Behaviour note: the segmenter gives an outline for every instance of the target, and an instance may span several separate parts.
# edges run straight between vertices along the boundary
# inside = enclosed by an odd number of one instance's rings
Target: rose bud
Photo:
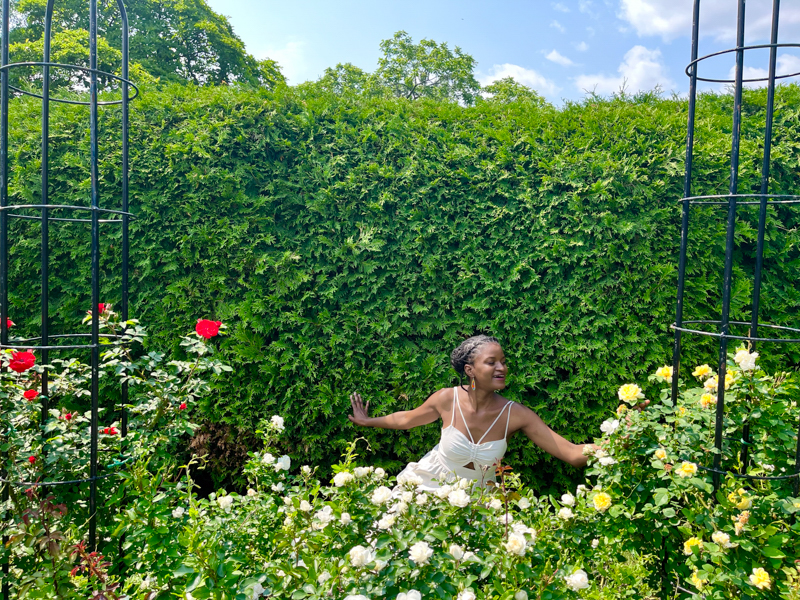
[[[180,404],[179,409],[180,410],[185,410],[187,408],[187,404],[184,402]]]

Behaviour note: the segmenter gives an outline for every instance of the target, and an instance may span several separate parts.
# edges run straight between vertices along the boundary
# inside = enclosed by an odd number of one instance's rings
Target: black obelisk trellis
[[[743,426],[740,452],[742,467],[739,473],[722,468],[723,424],[725,405],[725,380],[729,339],[748,341],[754,345],[758,342],[800,343],[800,329],[759,322],[759,307],[762,277],[764,237],[768,204],[800,204],[800,196],[769,194],[770,166],[775,88],[776,80],[793,76],[798,73],[776,75],[777,54],[778,48],[798,48],[800,43],[778,43],[780,0],[773,0],[771,38],[770,44],[745,46],[745,0],[731,0],[731,9],[738,2],[736,47],[698,58],[700,0],[694,0],[691,60],[686,70],[690,80],[684,195],[682,199],[682,226],[679,262],[673,361],[672,400],[677,401],[682,332],[719,338],[718,386],[715,427],[715,453],[712,465],[700,466],[711,473],[715,489],[719,488],[722,476],[729,473],[738,478],[768,480],[794,479],[794,495],[798,494],[800,467],[800,434],[797,443],[795,473],[781,476],[755,476],[746,474],[751,440],[749,422]],[[714,205],[727,206],[727,222],[721,314],[719,320],[683,320],[683,307],[690,215],[692,205]],[[692,168],[697,81],[733,84],[734,98],[729,193],[724,195],[692,196]],[[768,91],[760,193],[740,193],[738,188],[740,139],[743,83],[767,81]],[[737,206],[758,206],[759,216],[750,323],[729,320],[730,313],[735,226]],[[699,76],[698,67],[706,59],[731,53],[735,58],[735,75],[732,81]],[[744,56],[747,50],[769,49],[768,77],[760,79],[743,79]],[[792,338],[759,337],[759,328],[785,332]],[[746,336],[731,334],[731,326],[750,329]]]
[[[117,0],[121,24],[121,45],[122,55],[121,76],[99,71],[97,67],[97,0],[89,0],[89,67],[50,62],[51,29],[54,0],[47,2],[42,62],[9,63],[9,30],[10,0],[2,0],[2,53],[0,69],[0,348],[39,350],[41,364],[48,364],[50,353],[66,350],[90,352],[91,378],[90,477],[82,481],[8,482],[4,476],[3,501],[8,500],[10,485],[47,487],[65,484],[89,484],[89,547],[96,548],[98,459],[98,429],[100,337],[113,337],[100,333],[98,317],[91,320],[91,333],[51,333],[48,301],[49,291],[49,230],[51,222],[60,222],[64,226],[89,227],[90,234],[91,288],[91,305],[95,318],[100,300],[100,281],[101,223],[122,227],[121,270],[121,300],[120,311],[123,321],[128,319],[129,208],[128,203],[128,109],[130,99],[129,86],[136,88],[128,79],[128,26],[126,10],[122,0]],[[49,109],[50,101],[89,106],[91,194],[87,204],[51,204],[49,196],[48,173]],[[37,219],[41,224],[41,321],[39,337],[15,341],[10,345],[7,325],[9,286],[9,248],[8,227],[10,218]],[[42,98],[41,187],[41,204],[9,205],[8,126],[9,97],[11,91]],[[105,105],[121,105],[121,136],[122,140],[120,209],[101,208],[100,204],[98,134],[98,108]],[[88,102],[50,97],[50,68],[75,70],[88,73],[90,82]],[[9,69],[39,67],[42,71],[42,93],[38,94],[16,88],[9,84]],[[120,100],[98,101],[98,77],[120,81],[121,95]],[[42,406],[42,423],[48,416],[48,373],[44,371],[41,382]],[[9,562],[3,564],[3,598],[9,599]],[[121,436],[127,434],[127,414],[123,408],[121,419]],[[122,385],[122,405],[127,404],[127,385]],[[54,213],[66,213],[67,217],[55,217]],[[90,218],[80,218],[82,212]]]

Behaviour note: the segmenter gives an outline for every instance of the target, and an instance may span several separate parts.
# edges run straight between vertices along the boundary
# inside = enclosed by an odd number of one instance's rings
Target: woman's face
[[[495,343],[491,343],[485,345],[480,348],[471,365],[466,365],[465,369],[465,373],[471,380],[474,376],[476,388],[486,390],[502,390],[505,386],[505,381],[508,369],[507,370],[506,359],[500,345]]]

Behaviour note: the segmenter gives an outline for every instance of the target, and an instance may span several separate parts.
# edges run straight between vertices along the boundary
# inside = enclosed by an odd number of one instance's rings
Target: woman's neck
[[[491,390],[485,390],[477,389],[473,390],[469,388],[467,389],[469,404],[473,409],[476,412],[489,408],[494,402],[495,391]]]

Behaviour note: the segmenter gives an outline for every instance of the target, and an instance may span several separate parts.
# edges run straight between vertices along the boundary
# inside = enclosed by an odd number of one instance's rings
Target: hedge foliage
[[[485,331],[501,338],[512,365],[507,396],[531,407],[554,429],[574,441],[587,441],[616,402],[616,387],[670,361],[675,303],[687,103],[650,94],[604,99],[593,97],[557,108],[539,103],[483,101],[468,109],[451,103],[346,97],[301,87],[268,92],[177,87],[145,90],[132,109],[132,281],[132,311],[162,343],[201,317],[226,321],[230,335],[220,342],[224,360],[236,368],[212,401],[202,406],[206,419],[252,431],[260,418],[277,413],[287,417],[290,455],[301,462],[327,463],[354,434],[347,417],[350,391],[359,390],[379,414],[415,407],[437,388],[458,383],[448,359],[450,350],[468,335]],[[761,320],[787,325],[798,324],[798,218],[794,207],[776,204],[769,210]],[[692,210],[685,318],[719,318],[726,208],[699,207]],[[75,330],[89,303],[89,226],[56,222],[51,226],[52,318],[62,331]],[[51,202],[89,204],[87,110],[70,106],[54,108],[51,120]],[[699,99],[694,188],[695,193],[727,193],[732,98],[708,93]],[[12,240],[11,315],[25,334],[38,331],[39,224],[15,219]],[[11,118],[11,202],[39,202],[39,104],[14,99]],[[800,88],[789,86],[779,89],[773,151],[773,193],[797,193],[800,158]],[[439,424],[404,432],[364,430],[376,463],[392,469],[420,456],[438,440]],[[740,191],[758,191],[766,93],[752,90],[745,94]],[[732,318],[748,321],[757,211],[743,206],[739,212]],[[518,436],[506,455],[528,480],[541,488],[577,475]],[[119,111],[110,107],[102,112],[102,205],[119,208]],[[119,303],[119,227],[103,224],[103,301]],[[685,337],[684,369],[717,359],[714,343],[709,338]],[[798,365],[800,350],[775,344],[768,351],[774,359]]]

